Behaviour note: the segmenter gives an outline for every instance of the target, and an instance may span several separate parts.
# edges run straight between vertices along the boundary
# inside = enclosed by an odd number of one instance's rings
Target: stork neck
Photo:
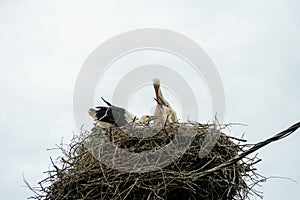
[[[164,97],[160,88],[158,88],[158,97],[159,97],[161,101],[163,101],[164,104],[169,104],[164,98]],[[157,97],[157,99],[158,99],[158,98]]]

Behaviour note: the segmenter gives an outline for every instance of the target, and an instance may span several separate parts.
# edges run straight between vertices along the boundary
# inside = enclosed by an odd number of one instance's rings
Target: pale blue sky
[[[295,0],[239,1],[228,0],[222,1],[173,1],[143,1],[139,0],[129,1],[57,1],[18,0],[0,2],[0,95],[0,124],[1,130],[0,153],[1,160],[0,171],[0,199],[9,199],[14,200],[25,199],[32,194],[28,189],[22,187],[22,172],[31,184],[35,184],[45,176],[42,172],[47,170],[50,165],[49,156],[56,157],[59,152],[45,150],[55,146],[63,137],[66,143],[72,137],[74,126],[72,101],[75,81],[81,66],[90,53],[99,45],[114,35],[134,29],[151,27],[169,29],[184,34],[201,45],[214,62],[223,82],[226,98],[226,122],[240,122],[248,125],[247,127],[233,128],[230,134],[238,136],[244,132],[251,143],[264,139],[300,120],[300,95],[299,91],[300,59],[299,55],[300,37],[300,25],[299,2]],[[265,176],[282,176],[294,179],[297,183],[282,179],[272,179],[262,185],[259,189],[264,192],[265,199],[297,199],[300,195],[299,151],[300,131],[290,137],[259,150],[263,162],[257,165],[258,171]]]

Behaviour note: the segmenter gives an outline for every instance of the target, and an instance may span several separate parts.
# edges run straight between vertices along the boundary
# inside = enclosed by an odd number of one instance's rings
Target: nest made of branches
[[[35,193],[32,199],[57,200],[82,199],[86,200],[103,199],[136,199],[140,200],[154,199],[247,199],[251,194],[261,197],[261,193],[255,190],[254,186],[266,178],[256,173],[255,164],[261,160],[256,157],[245,157],[250,153],[271,142],[283,138],[292,132],[284,132],[284,136],[278,134],[267,141],[250,146],[245,144],[246,140],[234,138],[223,133],[222,130],[229,125],[209,124],[204,125],[197,123],[177,123],[166,125],[159,130],[155,129],[150,125],[146,126],[138,126],[130,125],[125,128],[112,128],[104,131],[96,127],[91,131],[86,131],[79,137],[75,137],[70,145],[60,145],[59,148],[63,154],[56,162],[52,162],[54,169],[47,172],[47,178],[39,182],[39,187],[31,188]],[[165,147],[171,147],[168,151]]]

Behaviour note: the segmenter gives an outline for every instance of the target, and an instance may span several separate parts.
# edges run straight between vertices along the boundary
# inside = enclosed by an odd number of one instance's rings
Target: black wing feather
[[[100,107],[96,107],[96,108],[100,109],[96,111],[96,114],[97,120],[104,122],[110,123],[115,125],[118,126],[123,126],[127,124],[127,122],[125,118],[125,109],[117,107],[110,107],[98,106]]]
[[[112,104],[107,101],[102,97],[101,98],[108,106],[112,106]]]

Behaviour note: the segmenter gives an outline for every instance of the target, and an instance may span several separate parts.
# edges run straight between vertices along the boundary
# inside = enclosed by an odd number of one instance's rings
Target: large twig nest
[[[93,200],[98,199],[135,199],[139,200],[144,199],[239,199],[245,199],[254,194],[260,196],[252,187],[265,178],[256,173],[253,165],[259,161],[258,157],[238,159],[234,162],[227,163],[250,148],[244,144],[245,141],[230,137],[219,131],[226,126],[214,125],[202,125],[198,123],[168,124],[156,134],[149,126],[140,127],[128,126],[126,131],[119,128],[110,129],[104,132],[95,127],[92,132],[83,134],[84,136],[74,138],[73,142],[66,148],[62,146],[60,147],[64,155],[59,158],[59,163],[54,164],[54,170],[49,172],[48,178],[40,182],[40,187],[34,199],[56,200],[75,199]],[[174,147],[178,148],[187,147],[178,157],[171,162],[166,154],[154,154],[168,146],[172,146],[170,156],[178,153]],[[134,155],[153,154],[152,159],[144,159],[142,163],[143,156],[117,160],[118,151],[124,151]],[[150,166],[154,159],[158,161],[156,167],[142,171],[146,166]],[[114,151],[109,147],[105,144],[113,144]],[[134,131],[135,135],[128,134],[128,130]],[[140,134],[149,136],[141,138]]]

